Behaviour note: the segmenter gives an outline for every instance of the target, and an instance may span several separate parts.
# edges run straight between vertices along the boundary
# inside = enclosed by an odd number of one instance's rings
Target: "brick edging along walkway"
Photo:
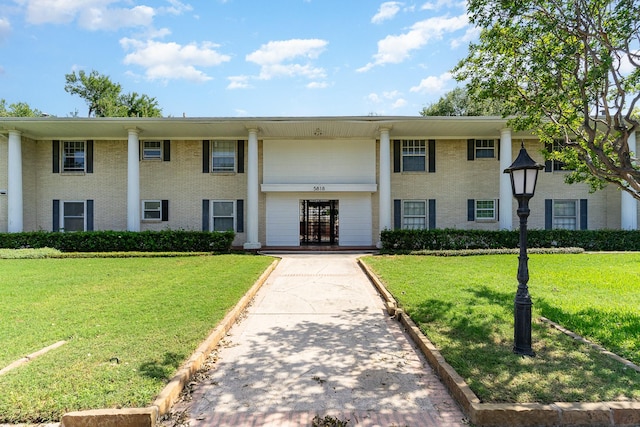
[[[397,302],[373,272],[359,259],[359,264],[384,299],[389,314],[397,317],[409,334],[465,413],[471,423],[477,426],[615,426],[640,426],[640,402],[623,401],[587,403],[571,402],[556,402],[552,404],[527,403],[521,404],[496,404],[482,403],[462,378],[445,360],[437,349],[402,310],[398,309]]]

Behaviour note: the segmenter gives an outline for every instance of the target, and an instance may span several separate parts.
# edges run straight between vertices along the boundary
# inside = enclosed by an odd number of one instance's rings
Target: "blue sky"
[[[1,0],[0,5],[0,97],[9,103],[22,102],[49,114],[64,117],[77,111],[80,116],[88,115],[84,100],[64,92],[65,74],[80,70],[95,70],[121,84],[124,92],[136,92],[157,98],[165,116],[212,117],[386,115],[418,115],[420,110],[457,85],[448,72],[466,54],[469,42],[477,39],[478,31],[468,23],[464,1],[451,0],[383,1],[365,0],[48,0]]]

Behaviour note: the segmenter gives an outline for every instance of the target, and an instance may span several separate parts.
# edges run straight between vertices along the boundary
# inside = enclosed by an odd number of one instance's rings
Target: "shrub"
[[[488,231],[476,230],[440,229],[432,230],[384,230],[381,234],[382,250],[393,252],[399,251],[450,250],[495,249],[514,248],[519,247],[519,230]],[[528,230],[527,247],[532,248],[581,248],[588,251],[640,251],[640,231],[636,230],[629,231],[625,230],[537,230]]]
[[[11,249],[34,248],[52,248],[65,252],[128,252],[132,251],[151,252],[229,252],[235,235],[231,232],[210,232],[175,230],[168,230],[164,231],[146,231],[140,232],[118,231],[98,231],[63,233],[57,232],[46,232],[0,233],[0,248]]]

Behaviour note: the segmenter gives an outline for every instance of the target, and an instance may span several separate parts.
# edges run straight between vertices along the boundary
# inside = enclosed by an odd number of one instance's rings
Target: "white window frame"
[[[401,141],[401,159],[402,171],[411,172],[426,172],[427,164],[427,141],[424,139],[406,139]],[[420,157],[424,159],[423,163],[423,167],[420,169],[407,169],[405,166],[405,159],[416,158],[420,158]]]
[[[475,212],[475,219],[480,222],[487,221],[496,221],[497,217],[497,204],[495,199],[476,199],[474,208]],[[492,208],[484,207],[480,206],[484,204],[489,202],[492,204]],[[480,212],[491,212],[491,216],[483,216]]]
[[[163,142],[158,140],[150,140],[141,142],[142,146],[142,160],[162,160],[163,150]],[[158,144],[158,147],[147,147],[147,144]]]
[[[234,140],[213,140],[211,143],[211,171],[214,173],[232,173],[236,171],[237,155],[237,142]],[[228,159],[233,158],[232,165],[225,164],[224,166],[216,166],[216,158],[221,159]],[[221,145],[226,145],[228,144],[231,149],[230,151],[221,151],[221,154],[216,155],[216,149],[222,149],[225,147],[218,147],[219,143]]]
[[[496,147],[495,139],[475,139],[474,145],[475,155],[475,159],[495,159]],[[491,155],[490,156],[479,153],[489,153],[490,151]]]
[[[152,222],[158,222],[162,221],[163,212],[162,211],[162,200],[142,200],[142,220]],[[151,203],[158,203],[158,209],[148,207],[147,204]],[[147,213],[157,213],[157,218],[153,217],[147,217]]]
[[[580,205],[578,199],[554,199],[552,206],[552,229],[579,230],[580,212]],[[556,206],[562,203],[570,203],[574,205],[575,215],[556,215]],[[560,221],[565,220],[563,221],[573,219],[573,227],[568,227],[564,224],[558,225],[556,220]]]
[[[554,172],[559,172],[570,171],[569,169],[565,169],[565,163],[561,161],[557,160],[551,160],[552,164],[551,170]],[[565,146],[564,140],[558,139],[554,139],[552,146],[552,151],[562,151]]]
[[[87,222],[86,201],[70,200],[68,201],[60,201],[60,225],[59,230],[63,232],[86,231],[87,227]],[[68,204],[82,204],[83,208],[82,216],[83,222],[82,230],[69,230],[66,226],[65,219],[77,219],[81,217],[68,215],[70,216],[65,215],[65,206]]]
[[[62,141],[61,147],[62,153],[61,152],[62,160],[62,172],[75,173],[80,173],[86,171],[86,141]],[[78,144],[81,144],[82,148],[82,167],[72,166],[67,167],[67,159],[75,159],[80,156],[69,156],[67,152],[73,150],[73,153],[77,153],[80,152]]]
[[[402,229],[428,229],[428,211],[427,200],[402,200]],[[407,204],[410,203],[416,204],[418,203],[422,204],[424,208],[424,215],[411,214],[407,213]],[[422,226],[415,226],[418,224],[407,224],[412,220],[416,220],[418,219],[422,219]]]
[[[236,231],[236,200],[211,200],[211,222],[210,227],[211,231]],[[216,218],[232,218],[232,228],[228,229],[220,230],[216,229]],[[216,204],[220,203],[227,203],[231,205],[231,214],[227,215],[216,215]]]

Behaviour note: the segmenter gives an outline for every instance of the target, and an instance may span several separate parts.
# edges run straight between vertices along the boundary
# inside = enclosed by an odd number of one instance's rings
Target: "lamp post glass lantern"
[[[534,196],[538,173],[544,166],[535,162],[528,154],[523,142],[520,151],[514,162],[503,172],[510,174],[513,195],[518,202],[517,214],[520,219],[520,251],[517,278],[519,283],[514,303],[514,343],[513,352],[520,355],[535,356],[532,346],[531,331],[531,308],[532,304],[527,285],[529,278],[527,248],[527,222],[530,212],[528,200]]]

